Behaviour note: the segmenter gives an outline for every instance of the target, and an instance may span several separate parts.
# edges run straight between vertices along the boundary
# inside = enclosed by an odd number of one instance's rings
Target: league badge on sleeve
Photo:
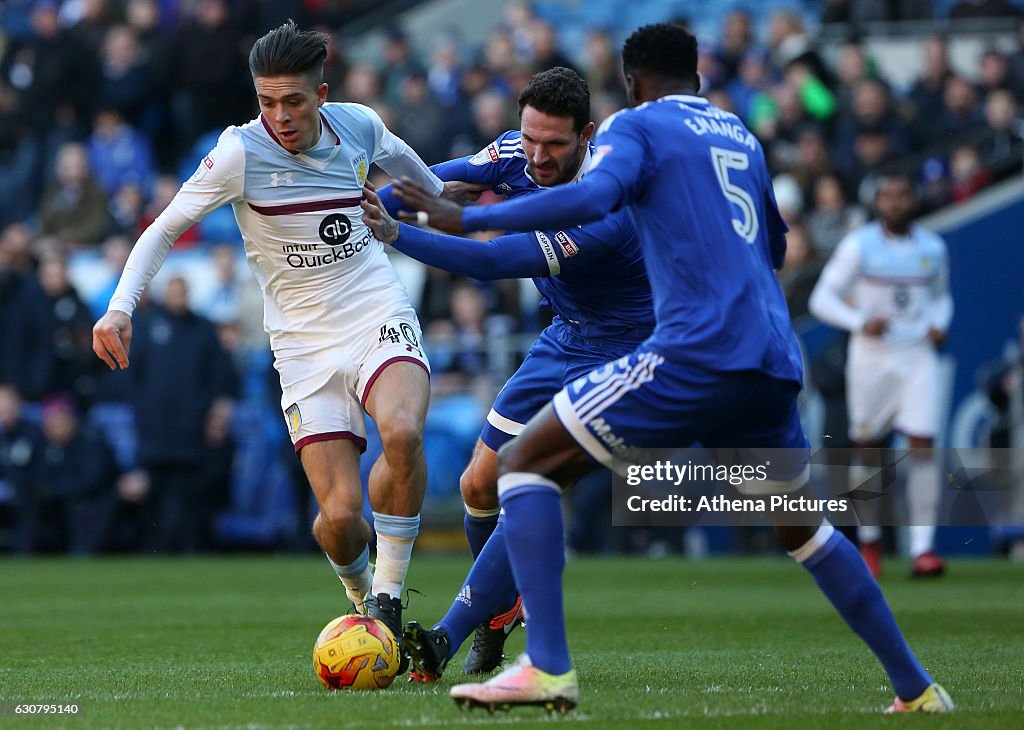
[[[208,155],[204,157],[198,166],[191,179],[194,182],[201,182],[214,167],[213,150]]]
[[[493,142],[481,150],[469,159],[469,163],[475,166],[482,166],[488,164],[496,163],[499,159],[498,150]]]

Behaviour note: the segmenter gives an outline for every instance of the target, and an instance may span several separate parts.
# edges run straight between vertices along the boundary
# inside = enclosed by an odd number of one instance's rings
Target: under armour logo
[[[276,187],[280,185],[293,185],[292,171],[282,173],[274,172],[271,175],[271,186]]]

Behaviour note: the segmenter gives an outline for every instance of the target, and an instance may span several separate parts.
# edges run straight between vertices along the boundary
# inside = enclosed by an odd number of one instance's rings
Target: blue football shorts
[[[612,360],[632,352],[637,346],[637,342],[584,338],[575,333],[567,324],[557,322],[544,330],[531,348],[522,364],[505,385],[496,398],[479,437],[488,447],[495,451],[523,430],[527,422],[548,403],[562,388]]]
[[[787,492],[800,488],[808,480],[808,443],[799,418],[797,403],[800,385],[792,381],[780,380],[757,371],[709,371],[643,346],[630,354],[579,377],[555,395],[552,404],[561,423],[580,447],[599,463],[622,474],[629,465],[647,460],[650,449],[680,449],[699,443],[713,454],[736,450],[770,450],[775,457],[767,478],[755,488],[766,493]]]

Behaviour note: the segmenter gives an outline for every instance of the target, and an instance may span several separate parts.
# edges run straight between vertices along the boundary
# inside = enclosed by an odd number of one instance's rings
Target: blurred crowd
[[[184,278],[174,277],[153,293],[136,316],[132,369],[109,374],[91,352],[91,324],[103,312],[135,237],[160,213],[226,125],[246,122],[257,114],[246,63],[253,39],[288,17],[332,33],[326,72],[330,100],[360,102],[372,108],[429,163],[475,153],[507,129],[517,128],[515,97],[533,73],[559,65],[577,69],[591,84],[593,117],[599,122],[625,105],[617,57],[622,32],[591,27],[578,47],[567,48],[542,6],[518,0],[502,3],[503,23],[476,43],[444,34],[418,48],[398,26],[387,29],[378,54],[353,53],[340,27],[374,5],[364,0],[262,2],[243,0],[7,0],[0,19],[0,502],[17,514],[16,546],[26,553],[52,544],[82,552],[108,548],[199,549],[209,544],[214,511],[231,501],[233,404],[257,396],[276,425],[273,373],[266,365],[260,298],[239,265],[238,230],[213,216],[184,235],[175,249],[198,252],[213,281],[199,297]],[[816,19],[799,10],[775,9],[759,25],[744,11],[725,12],[713,43],[703,42],[700,64],[703,95],[739,115],[764,143],[781,208],[792,229],[782,282],[795,318],[806,314],[806,301],[821,266],[843,235],[868,219],[875,178],[884,166],[904,165],[920,179],[925,211],[967,200],[983,188],[1020,170],[1023,153],[1019,116],[1024,97],[1024,22],[1011,20],[1018,32],[1015,51],[984,48],[971,79],[951,69],[946,38],[937,35],[920,38],[922,73],[909,87],[900,87],[853,34],[831,49],[820,48],[808,22],[860,22],[931,17],[934,3],[827,0]],[[421,271],[414,299],[433,350],[435,403],[472,396],[454,419],[470,446],[490,398],[517,363],[504,344],[517,333],[535,334],[545,323],[527,289],[516,282],[482,284],[431,269]],[[1011,3],[970,0],[950,5],[953,18],[1017,13]],[[69,261],[89,257],[92,286],[79,293],[68,275]]]

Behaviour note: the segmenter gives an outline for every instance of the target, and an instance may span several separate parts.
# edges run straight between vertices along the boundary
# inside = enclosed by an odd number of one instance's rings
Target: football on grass
[[[398,645],[390,630],[382,623],[368,616],[350,614],[336,618],[326,625],[317,638],[313,650],[313,661],[315,672],[322,683],[328,688],[344,690],[374,690],[388,687],[393,681],[398,671],[400,660]]]

